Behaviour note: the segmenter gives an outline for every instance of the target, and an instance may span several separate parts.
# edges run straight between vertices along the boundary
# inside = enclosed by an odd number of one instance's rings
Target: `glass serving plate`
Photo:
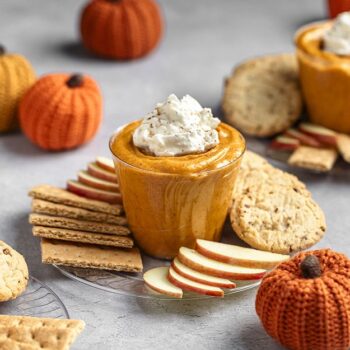
[[[53,265],[64,275],[74,280],[99,289],[116,294],[134,297],[151,299],[166,300],[188,300],[213,298],[214,297],[184,291],[183,299],[177,299],[155,292],[145,285],[143,278],[143,273],[129,273],[92,269]],[[243,292],[256,287],[260,284],[260,280],[253,280],[249,281],[235,281],[237,287],[233,289],[224,289],[226,295]],[[222,242],[240,245],[246,245],[233,234],[231,226],[227,219],[224,230]],[[168,266],[171,262],[152,258],[146,255],[142,255],[142,259],[144,267],[144,272],[152,268],[160,266]]]
[[[58,318],[69,319],[68,311],[58,296],[48,287],[34,277],[30,276],[29,278],[28,285],[24,293],[14,300],[0,303],[0,314],[8,315],[27,316],[49,318]]]

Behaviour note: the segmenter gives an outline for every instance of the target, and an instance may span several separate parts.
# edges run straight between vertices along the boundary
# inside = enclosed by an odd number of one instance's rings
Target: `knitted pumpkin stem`
[[[70,76],[66,83],[68,87],[73,88],[82,86],[83,82],[84,82],[84,78],[82,74],[74,74]]]
[[[303,278],[310,279],[316,278],[321,276],[322,272],[319,259],[314,255],[307,255],[302,261],[300,265],[300,267],[301,273]]]
[[[6,53],[6,50],[4,46],[2,45],[0,45],[0,55],[2,55]]]

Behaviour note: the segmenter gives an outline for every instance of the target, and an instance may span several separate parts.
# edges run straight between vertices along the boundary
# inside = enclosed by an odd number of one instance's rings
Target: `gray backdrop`
[[[20,133],[0,137],[0,237],[23,253],[28,261],[31,273],[52,287],[62,299],[73,318],[82,318],[88,326],[73,348],[78,349],[211,349],[279,349],[278,345],[265,334],[255,313],[254,304],[256,290],[218,300],[187,302],[155,302],[109,294],[74,282],[64,277],[52,267],[40,264],[39,240],[32,237],[27,218],[31,200],[25,195],[31,186],[42,183],[64,186],[66,178],[75,177],[76,172],[97,155],[108,155],[107,141],[113,130],[121,124],[142,116],[153,108],[154,104],[173,92],[180,96],[189,93],[217,113],[222,93],[223,77],[230,72],[234,64],[247,57],[274,52],[293,51],[292,35],[300,25],[325,16],[324,2],[315,0],[223,0],[219,1],[207,0],[161,0],[167,23],[166,35],[158,50],[147,58],[130,62],[111,62],[88,57],[78,45],[77,20],[83,1],[0,0],[0,41],[11,51],[22,53],[30,59],[39,75],[50,72],[73,71],[90,73],[99,83],[104,95],[104,122],[96,138],[87,146],[64,153],[47,153],[33,146]],[[318,176],[300,172],[300,176],[309,186],[314,196],[325,211],[328,219],[328,235],[318,246],[329,246],[350,255],[349,175]]]

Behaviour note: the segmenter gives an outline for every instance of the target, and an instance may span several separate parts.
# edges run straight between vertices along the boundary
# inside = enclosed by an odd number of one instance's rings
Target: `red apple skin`
[[[182,289],[185,290],[196,293],[206,295],[218,297],[224,297],[224,293],[222,290],[221,292],[217,291],[210,291],[193,287],[185,284],[180,281],[177,280],[172,276],[170,271],[169,270],[168,277],[169,282]]]
[[[119,187],[118,185],[114,183],[109,183],[111,182],[99,179],[98,180],[104,181],[103,183],[96,181],[98,182],[93,181],[93,179],[90,179],[82,174],[83,173],[78,173],[78,181],[88,186],[93,187],[97,189],[119,193]],[[94,178],[94,176],[89,175]]]
[[[271,148],[283,151],[293,151],[299,147],[299,145],[297,144],[289,144],[280,142],[277,140],[273,140],[270,145]]]
[[[256,274],[242,274],[234,273],[223,271],[219,271],[215,269],[207,268],[188,259],[180,252],[179,251],[178,259],[185,265],[199,272],[205,273],[214,276],[218,277],[231,279],[236,280],[257,280],[263,278],[266,273],[267,272],[264,272]]]
[[[195,250],[199,253],[208,258],[221,262],[229,264],[236,265],[244,267],[252,268],[271,269],[278,265],[280,263],[268,262],[261,262],[237,259],[236,258],[232,258],[222,255],[219,254],[212,251],[208,250],[200,245],[201,244],[196,243],[196,245]]]
[[[230,281],[231,282],[230,284],[222,283],[218,283],[210,281],[203,280],[195,277],[191,275],[184,273],[182,270],[178,269],[174,263],[174,261],[171,265],[174,270],[180,275],[195,282],[206,284],[212,286],[223,288],[230,289],[236,288],[236,284],[234,282]]]
[[[98,171],[98,167],[97,169],[92,166],[94,165],[89,164],[87,169],[88,173],[92,176],[94,176],[102,180],[108,181],[110,182],[117,183],[117,179],[116,175],[108,172],[103,169],[101,170],[103,171]]]
[[[67,183],[67,190],[78,195],[84,197],[95,200],[106,202],[112,204],[122,204],[122,199],[120,194],[113,193],[112,191],[109,195],[109,193],[99,193],[94,191],[94,188],[80,188],[78,187],[73,183],[69,181]]]
[[[332,135],[323,135],[316,132],[315,133],[311,131],[307,128],[304,128],[302,124],[301,124],[299,128],[302,132],[308,135],[313,137],[321,143],[321,144],[326,145],[336,146],[337,144],[336,134]]]
[[[182,297],[182,294],[173,293],[169,292],[165,292],[165,291],[155,287],[156,286],[151,285],[145,281],[143,282],[151,289],[161,294],[165,295],[179,299],[183,298]]]
[[[298,130],[290,129],[288,129],[285,133],[286,136],[291,137],[297,139],[301,142],[301,144],[309,146],[318,148],[321,147],[321,143],[318,141],[313,137],[302,132]]]
[[[110,165],[104,162],[102,159],[98,157],[96,160],[97,165],[103,169],[112,173],[115,174],[115,169],[114,167],[110,167]]]

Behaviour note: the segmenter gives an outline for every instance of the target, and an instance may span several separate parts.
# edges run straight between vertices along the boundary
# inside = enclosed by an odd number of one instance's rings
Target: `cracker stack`
[[[32,197],[32,213],[29,217],[29,221],[33,226],[33,235],[42,238],[41,246],[42,250],[42,261],[49,264],[64,265],[121,271],[134,272],[142,272],[142,261],[139,251],[134,245],[126,218],[123,214],[123,208],[119,201],[110,200],[110,196],[105,195],[111,191],[98,189],[92,186],[118,186],[117,182],[112,182],[115,176],[111,171],[104,170],[95,163],[89,163],[88,169],[104,172],[102,176],[110,176],[111,181],[103,180],[88,172],[78,176],[78,181],[68,181],[68,190],[61,189],[50,185],[40,185],[31,189],[28,195]],[[83,192],[76,191],[76,187],[70,187],[70,183],[76,183],[84,188]],[[106,201],[91,199],[90,192],[94,199],[97,192],[98,199],[102,191],[103,197]],[[79,180],[85,176],[92,185],[87,185]],[[104,158],[98,158],[102,164],[114,164],[110,162],[106,162]],[[86,192],[85,187],[91,190]],[[120,196],[119,191],[114,193]]]
[[[78,320],[56,319],[19,316],[14,316],[0,315],[0,348],[4,350],[37,350],[41,349],[46,350],[68,350],[70,346],[85,327],[85,322]]]

